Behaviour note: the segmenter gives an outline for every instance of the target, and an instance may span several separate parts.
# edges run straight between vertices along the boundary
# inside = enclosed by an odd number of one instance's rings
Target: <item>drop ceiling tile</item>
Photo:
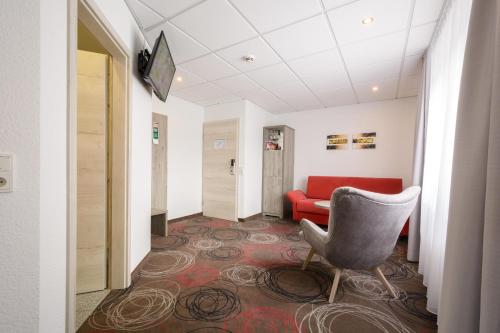
[[[280,112],[285,112],[294,111],[294,109],[279,99],[269,92],[261,88],[257,88],[259,89],[255,89],[238,93],[239,96],[252,102],[253,103],[258,105],[268,111],[273,113]]]
[[[200,0],[139,0],[153,9],[165,18],[169,19],[186,9],[193,6],[198,3],[200,3]]]
[[[263,100],[261,101],[270,100],[275,100],[276,98],[273,94],[260,87],[256,89],[242,91],[238,93],[239,96],[246,99],[251,100]]]
[[[232,2],[253,25],[261,32],[266,32],[283,26],[321,12],[322,8],[319,1],[289,0],[254,0],[250,1],[246,0],[232,0]]]
[[[146,6],[138,0],[126,0],[127,3],[130,9],[133,13],[137,20],[140,27],[144,29],[149,27],[162,21],[164,17],[162,17]]]
[[[216,98],[213,98],[205,100],[199,101],[196,103],[198,104],[205,107],[213,105],[222,104],[233,102],[240,100],[241,100],[241,97],[234,95],[229,95],[220,97]]]
[[[380,0],[376,1],[370,0],[361,0],[348,5],[332,10],[328,14],[337,40],[340,45],[346,44],[368,39],[403,30],[407,27],[411,1],[409,0]],[[366,17],[372,17],[376,20],[372,23],[364,26],[361,22]]]
[[[431,41],[432,36],[436,26],[435,22],[411,28],[410,33],[408,38],[408,42],[406,50],[406,56],[419,55],[423,54],[428,47]]]
[[[268,89],[278,97],[282,99],[287,99],[299,95],[301,96],[306,95],[311,95],[310,91],[297,79],[278,85]]]
[[[232,92],[236,93],[238,92],[252,90],[259,88],[259,85],[255,83],[243,74],[233,76],[217,80],[218,81],[213,81],[213,83]]]
[[[313,94],[298,80],[294,80],[274,87],[269,89],[269,90],[279,98],[295,108],[297,110],[314,109],[324,107]]]
[[[238,71],[233,68],[226,63],[218,57],[213,54],[209,54],[202,57],[182,64],[183,68],[209,81],[238,74]]]
[[[146,37],[151,47],[155,46],[153,45],[163,29],[166,36],[167,41],[174,63],[178,64],[186,61],[209,53],[210,51],[206,48],[180,30],[167,22],[147,32],[146,33]]]
[[[341,89],[333,90],[326,90],[315,92],[325,106],[330,107],[334,107],[338,106],[356,104],[357,102],[356,97],[354,94],[352,87],[349,87]]]
[[[423,60],[421,55],[416,55],[414,56],[410,56],[405,58],[403,67],[403,71],[402,74],[406,76],[421,74],[423,67]]]
[[[419,92],[421,81],[421,76],[419,75],[413,75],[409,76],[406,76],[402,77],[400,83],[398,96],[399,98],[416,96],[420,93]]]
[[[333,89],[349,85],[349,79],[337,49],[333,49],[288,62],[289,65],[293,70],[313,91],[327,89]]]
[[[288,82],[296,80],[296,78],[290,70],[285,64],[281,63],[279,64],[270,66],[246,73],[250,77],[262,86],[266,88],[272,87]]]
[[[444,1],[445,0],[416,0],[414,9],[412,22],[412,26],[416,26],[435,21],[437,21],[439,18]]]
[[[397,85],[397,78],[392,80],[388,80],[381,82],[377,82],[378,91],[372,92],[373,84],[365,84],[355,85],[355,89],[360,103],[379,101],[393,99],[396,97]]]
[[[343,69],[338,71],[325,73],[325,75],[317,76],[313,76],[301,78],[310,89],[315,93],[319,91],[339,89],[349,87],[351,86],[349,79],[345,70]]]
[[[180,98],[188,100],[193,102],[197,102],[210,99],[219,98],[225,96],[230,95],[230,93],[223,89],[214,85],[214,84],[207,82],[208,83],[203,83],[195,86],[180,90],[172,92],[172,95],[176,96]]]
[[[239,14],[235,9],[228,4],[226,0],[207,0],[199,5],[190,9],[171,20],[172,23],[177,26],[188,34],[213,50],[219,49],[252,37],[258,35],[251,27]]]
[[[315,53],[334,48],[335,45],[329,29],[328,24],[324,15],[319,15],[312,18],[275,31],[264,35],[264,37],[277,52],[286,60],[291,60]]]
[[[297,96],[297,98],[286,100],[286,102],[294,107],[298,111],[302,111],[320,109],[324,108],[324,107],[315,97],[314,99],[308,98],[298,98]]]
[[[269,101],[265,103],[259,104],[255,102],[258,105],[269,112],[276,114],[281,113],[285,113],[290,112],[295,110],[287,104],[277,99],[271,101]]]
[[[242,71],[245,72],[281,62],[280,58],[276,54],[263,40],[259,37],[230,47],[217,52],[218,55],[237,68]],[[255,62],[245,62],[242,58],[247,55],[251,55],[255,56]]]
[[[366,82],[371,82],[382,81],[384,80],[398,78],[400,72],[401,66],[401,59],[396,59],[398,60],[384,61],[371,64],[362,64],[348,67],[352,82],[355,84]]]
[[[319,76],[326,72],[335,72],[344,68],[343,62],[337,49],[330,50],[287,62],[289,65],[300,77]]]
[[[406,39],[406,32],[397,32],[399,33],[390,34],[356,43],[342,46],[340,48],[347,65],[350,68],[359,64],[369,64],[397,59],[402,57],[404,47]]]
[[[356,2],[360,0],[322,0],[327,10],[330,9],[336,8],[350,4],[351,4]]]
[[[196,75],[189,72],[185,70],[181,67],[177,66],[175,76],[173,82],[172,81],[171,91],[175,91],[187,88],[205,82],[205,80]],[[180,80],[178,79],[181,78]]]

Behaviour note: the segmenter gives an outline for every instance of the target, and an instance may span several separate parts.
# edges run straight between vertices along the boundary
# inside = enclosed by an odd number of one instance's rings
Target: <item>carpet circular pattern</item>
[[[168,237],[152,236],[150,253],[141,262],[133,275],[131,287],[123,290],[113,290],[79,329],[79,333],[132,332],[252,333],[257,332],[348,332],[363,333],[382,332],[386,333],[437,332],[436,317],[425,310],[426,291],[415,265],[406,261],[406,243],[400,240],[393,254],[382,267],[383,272],[399,295],[399,299],[391,299],[372,272],[343,270],[334,304],[327,303],[333,278],[332,266],[321,256],[315,254],[305,271],[300,268],[311,248],[300,234],[300,226],[295,222],[275,218],[261,217],[243,223],[199,216],[170,224]]]

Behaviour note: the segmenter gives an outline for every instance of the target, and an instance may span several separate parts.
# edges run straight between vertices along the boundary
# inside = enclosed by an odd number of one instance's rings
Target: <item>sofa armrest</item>
[[[300,190],[295,190],[293,191],[289,191],[287,194],[287,196],[291,203],[294,204],[299,201],[307,199],[307,198],[304,192]]]

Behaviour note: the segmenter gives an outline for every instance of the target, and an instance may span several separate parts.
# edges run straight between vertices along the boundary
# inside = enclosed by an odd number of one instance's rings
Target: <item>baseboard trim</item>
[[[184,220],[187,219],[193,218],[197,217],[202,216],[202,212],[200,212],[198,213],[181,217],[169,220],[168,219],[168,224],[173,223],[179,222]]]
[[[262,213],[258,213],[244,218],[238,218],[239,223],[240,222],[243,222],[251,220],[262,216]]]
[[[150,250],[139,263],[136,267],[132,272],[131,275],[131,286],[138,277],[139,279],[139,275],[143,267],[146,263],[148,258],[150,255],[152,251]]]

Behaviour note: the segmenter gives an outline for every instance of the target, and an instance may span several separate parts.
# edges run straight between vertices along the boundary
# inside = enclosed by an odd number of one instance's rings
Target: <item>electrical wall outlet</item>
[[[13,154],[0,154],[0,192],[13,192]]]

